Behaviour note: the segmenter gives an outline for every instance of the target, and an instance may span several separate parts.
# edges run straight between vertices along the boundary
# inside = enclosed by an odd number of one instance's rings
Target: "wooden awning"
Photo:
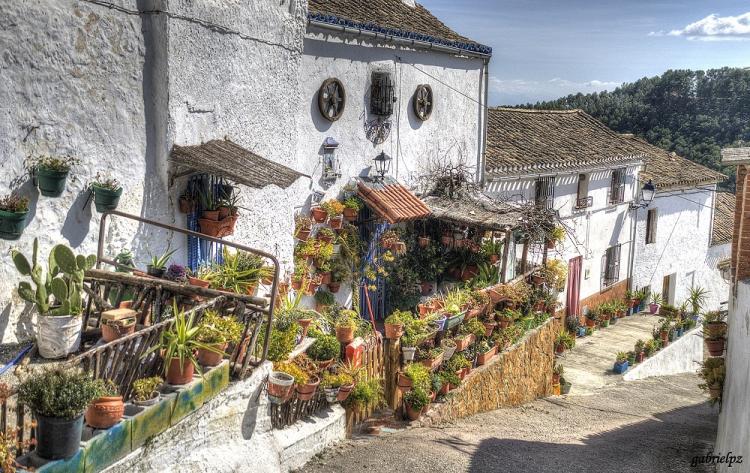
[[[358,193],[367,206],[391,224],[426,218],[431,214],[430,209],[413,193],[404,186],[387,177],[384,182],[378,182],[358,180]]]
[[[273,184],[285,189],[293,184],[298,178],[305,175],[278,163],[265,159],[235,143],[229,140],[213,140],[199,145],[189,146],[182,146],[174,145],[169,158],[170,162],[185,169],[179,174],[206,173],[222,177],[234,182],[256,188],[261,188]]]

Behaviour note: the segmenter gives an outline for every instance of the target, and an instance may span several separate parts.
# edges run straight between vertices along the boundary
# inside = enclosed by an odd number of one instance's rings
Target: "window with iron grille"
[[[617,245],[607,249],[602,259],[602,287],[605,288],[611,286],[619,281],[620,271],[621,245]]]
[[[577,197],[575,207],[577,209],[585,209],[591,207],[593,204],[593,197],[588,195],[588,182],[589,180],[587,174],[581,174],[578,175]]]
[[[552,209],[554,208],[554,192],[555,176],[550,177],[537,178],[535,185],[535,203],[537,207]]]
[[[626,175],[626,170],[627,169],[623,168],[613,170],[612,177],[610,199],[610,204],[618,204],[624,202],[625,187]]]
[[[647,216],[646,233],[646,244],[652,244],[656,242],[656,232],[657,228],[658,214],[657,209],[650,209]]]
[[[394,86],[389,72],[373,72],[370,99],[370,112],[375,115],[382,116],[389,116],[393,114],[395,99]]]

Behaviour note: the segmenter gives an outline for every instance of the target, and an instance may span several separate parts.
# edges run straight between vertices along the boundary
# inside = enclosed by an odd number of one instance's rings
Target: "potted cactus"
[[[64,245],[55,245],[50,252],[46,273],[38,263],[39,242],[35,239],[33,245],[33,254],[31,263],[17,248],[11,252],[14,265],[21,275],[31,278],[31,283],[22,280],[18,286],[18,292],[21,298],[35,305],[39,313],[37,336],[37,345],[41,356],[48,359],[62,358],[79,349],[81,340],[83,301],[82,295],[85,271],[92,268],[97,263],[94,254],[87,257],[74,254],[70,248]]]
[[[21,197],[12,193],[0,199],[0,238],[8,240],[17,240],[22,234],[26,224],[26,220],[29,210],[29,199],[25,197]]]

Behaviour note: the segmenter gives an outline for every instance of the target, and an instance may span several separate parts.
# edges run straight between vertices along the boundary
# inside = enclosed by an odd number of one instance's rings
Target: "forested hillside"
[[[641,136],[651,143],[677,153],[692,160],[723,172],[732,178],[725,183],[726,188],[734,189],[734,169],[722,169],[720,162],[720,149],[726,146],[750,143],[750,68],[723,68],[705,71],[670,70],[660,76],[640,79],[609,92],[570,95],[554,101],[542,102],[525,107],[556,109],[580,108],[601,120],[611,128],[621,133],[632,133]]]

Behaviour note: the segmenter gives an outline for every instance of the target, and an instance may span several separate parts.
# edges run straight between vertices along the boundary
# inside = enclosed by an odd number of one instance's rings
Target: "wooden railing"
[[[16,456],[19,456],[33,449],[33,445],[35,436],[35,430],[31,412],[25,405],[18,403],[18,396],[15,390],[4,385],[0,387],[0,431],[8,435],[14,431],[16,435]]]

